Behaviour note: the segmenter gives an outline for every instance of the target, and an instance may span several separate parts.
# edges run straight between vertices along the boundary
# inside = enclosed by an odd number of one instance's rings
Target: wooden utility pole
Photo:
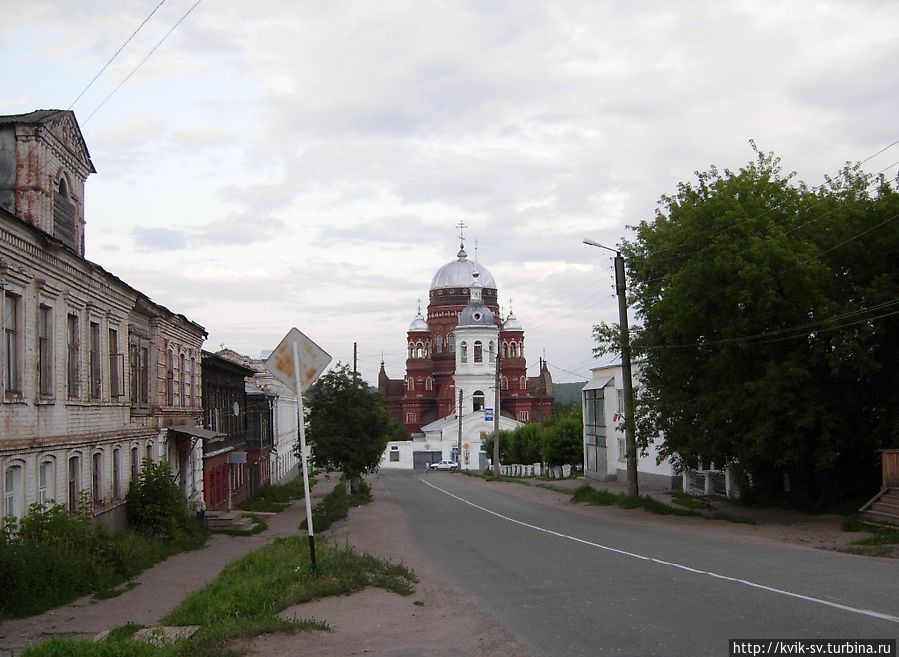
[[[614,261],[616,284],[616,291],[618,299],[622,363],[623,392],[625,399],[625,441],[627,465],[628,495],[639,496],[637,461],[634,426],[634,405],[632,385],[631,356],[627,311],[626,289],[624,259],[617,251]]]
[[[462,468],[462,414],[463,390],[459,389],[459,394],[457,407],[458,425],[457,461],[460,472]]]
[[[496,363],[495,384],[494,421],[493,464],[493,473],[496,478],[500,473],[500,447],[499,424],[501,395],[500,392],[501,378],[499,341],[497,341],[497,346],[495,359]]]

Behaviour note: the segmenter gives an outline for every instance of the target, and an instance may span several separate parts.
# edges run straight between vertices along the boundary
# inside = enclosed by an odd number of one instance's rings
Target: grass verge
[[[312,509],[313,526],[316,533],[327,529],[335,522],[346,518],[350,508],[368,504],[371,500],[371,487],[364,481],[360,481],[360,487],[359,492],[347,495],[345,483],[342,478],[330,493],[322,499],[323,500]],[[307,526],[304,519],[300,526],[302,530]]]
[[[317,550],[317,574],[312,575],[308,546],[304,536],[279,539],[227,566],[216,580],[185,598],[181,605],[162,620],[167,625],[199,625],[200,629],[190,638],[174,643],[151,646],[131,638],[138,626],[126,626],[115,631],[105,641],[94,643],[89,641],[55,638],[27,649],[21,657],[231,657],[240,654],[227,647],[235,641],[275,632],[294,632],[328,629],[326,624],[312,620],[283,620],[277,614],[290,606],[327,596],[351,594],[367,586],[375,586],[402,595],[412,594],[416,580],[413,572],[404,566],[380,560],[366,554],[359,554],[349,547],[339,548],[321,543]]]
[[[574,490],[572,496],[572,501],[604,506],[614,505],[624,509],[642,508],[652,513],[662,515],[695,516],[701,515],[693,510],[673,507],[647,496],[631,496],[624,493],[613,493],[606,491],[594,489],[587,484]],[[572,493],[563,489],[553,489],[562,492]]]
[[[244,501],[238,508],[242,510],[260,512],[278,512],[289,506],[293,501],[305,498],[302,475],[299,475],[292,480],[282,485],[269,485],[261,487],[255,496]],[[310,481],[310,488],[315,482],[314,476]]]

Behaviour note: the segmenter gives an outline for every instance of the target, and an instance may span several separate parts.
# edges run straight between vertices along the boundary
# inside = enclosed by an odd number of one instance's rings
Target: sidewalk
[[[0,657],[16,654],[23,648],[54,635],[64,635],[89,638],[97,634],[130,623],[156,627],[164,616],[180,604],[185,596],[215,579],[227,564],[281,537],[306,534],[298,528],[305,517],[305,500],[298,500],[285,510],[267,517],[268,529],[258,535],[236,537],[222,534],[212,534],[203,548],[175,555],[145,571],[134,580],[138,585],[115,598],[95,601],[91,595],[80,598],[67,605],[28,618],[3,621],[0,625]],[[333,476],[329,481],[321,477],[311,492],[312,504],[332,490],[337,481]]]

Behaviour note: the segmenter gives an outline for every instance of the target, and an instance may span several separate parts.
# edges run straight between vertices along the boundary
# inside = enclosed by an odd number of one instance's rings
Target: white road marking
[[[644,561],[650,562],[721,580],[742,584],[746,586],[774,593],[815,603],[853,613],[871,617],[899,624],[899,617],[871,610],[857,608],[829,601],[768,586],[743,579],[719,574],[668,561],[631,552],[607,546],[538,526],[503,515],[458,496],[419,477],[419,481],[440,492],[461,502],[491,515],[521,526],[599,549]]]

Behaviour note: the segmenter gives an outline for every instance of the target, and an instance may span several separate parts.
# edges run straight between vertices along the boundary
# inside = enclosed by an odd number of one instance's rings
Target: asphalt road
[[[899,565],[893,560],[867,558],[771,542],[743,543],[732,536],[705,536],[654,523],[624,522],[576,513],[548,505],[527,503],[502,492],[504,487],[449,473],[382,472],[384,482],[407,510],[414,539],[436,573],[470,595],[539,655],[564,657],[612,655],[728,655],[728,639],[895,639],[899,634]]]

